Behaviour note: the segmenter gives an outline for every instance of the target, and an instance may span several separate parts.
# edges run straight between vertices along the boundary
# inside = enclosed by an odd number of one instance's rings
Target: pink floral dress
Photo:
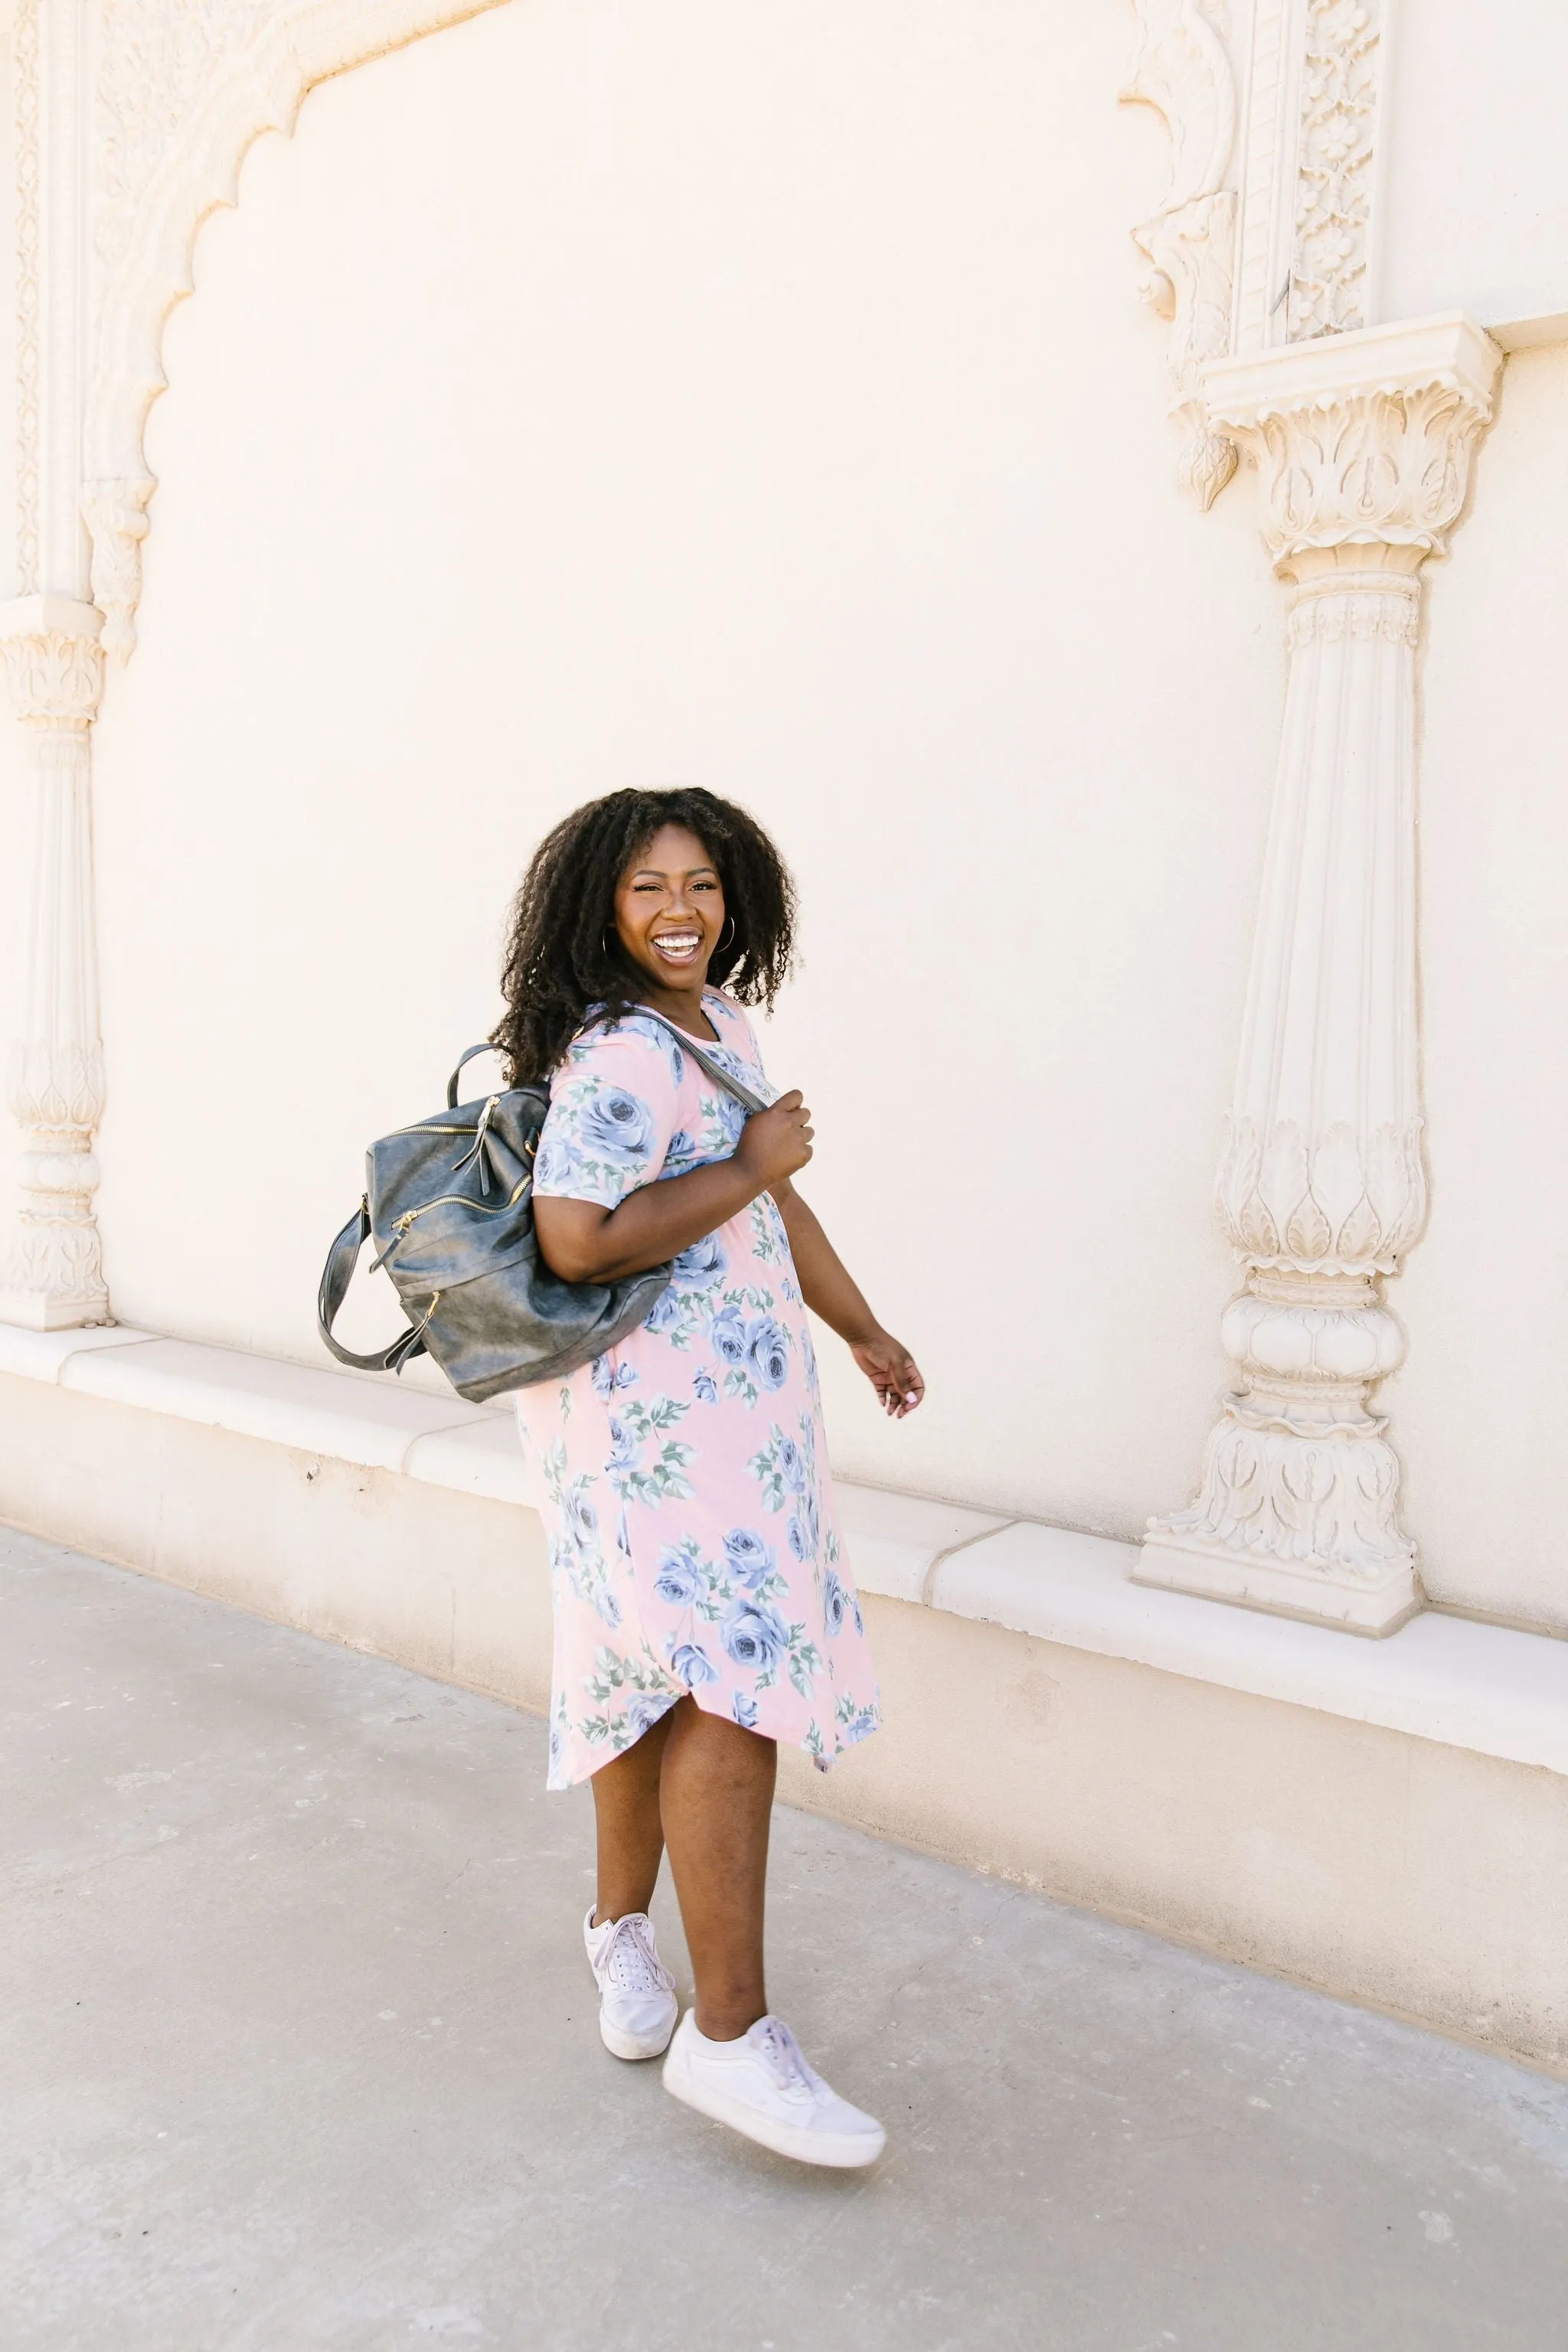
[[[804,1746],[822,1769],[879,1727],[878,1693],[858,1601],[835,1523],[812,1339],[782,1217],[767,1193],[676,1259],[673,1279],[641,1328],[573,1376],[516,1391],[516,1411],[533,1488],[548,1533],[555,1622],[549,1787],[567,1788],[631,1745],[682,1696],[760,1734]],[[535,1193],[616,1206],[637,1188],[733,1155],[746,1115],[656,1019],[632,1014],[615,1028],[585,1031],[557,1072],[535,1162]],[[773,1100],[745,1014],[711,991],[703,1003],[720,1041],[707,1052],[763,1099]]]

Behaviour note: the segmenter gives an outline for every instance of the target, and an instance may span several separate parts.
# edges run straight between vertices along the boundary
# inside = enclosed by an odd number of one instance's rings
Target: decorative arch
[[[98,77],[94,226],[97,301],[84,425],[82,511],[90,536],[92,599],[105,617],[103,648],[122,662],[133,648],[150,501],[156,485],[146,466],[143,439],[148,414],[166,383],[162,356],[164,322],[193,289],[194,249],[199,226],[213,210],[237,203],[239,168],[253,141],[270,129],[291,134],[302,100],[314,85],[502,4],[504,0],[103,0]]]

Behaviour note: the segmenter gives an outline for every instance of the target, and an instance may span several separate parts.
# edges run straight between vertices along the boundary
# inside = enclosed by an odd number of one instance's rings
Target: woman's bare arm
[[[708,1234],[809,1160],[813,1130],[799,1090],[792,1090],[769,1109],[748,1118],[733,1157],[636,1190],[613,1211],[593,1202],[547,1196],[534,1202],[535,1230],[545,1264],[564,1282],[613,1281],[661,1265]]]
[[[828,1239],[817,1217],[786,1178],[769,1188],[783,1217],[806,1305],[847,1342],[858,1366],[871,1381],[884,1408],[892,1417],[902,1418],[918,1405],[924,1394],[924,1381],[909,1351],[881,1327]]]

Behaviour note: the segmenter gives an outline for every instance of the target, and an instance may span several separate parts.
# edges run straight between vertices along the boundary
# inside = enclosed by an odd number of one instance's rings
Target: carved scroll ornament
[[[1210,426],[1201,395],[1205,366],[1229,347],[1237,197],[1226,181],[1237,129],[1234,78],[1223,35],[1205,0],[1138,0],[1141,38],[1124,101],[1149,103],[1166,120],[1173,145],[1172,180],[1160,207],[1131,234],[1152,268],[1140,290],[1158,313],[1172,321],[1168,357],[1171,413],[1186,435],[1177,478],[1207,508],[1237,469],[1236,445]]]

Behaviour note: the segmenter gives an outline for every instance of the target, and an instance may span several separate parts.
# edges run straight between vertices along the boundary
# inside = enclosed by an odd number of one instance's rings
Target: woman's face
[[[619,879],[615,898],[616,928],[623,950],[635,968],[662,989],[700,993],[725,921],[725,904],[720,877],[701,840],[684,827],[669,824],[661,828]]]

